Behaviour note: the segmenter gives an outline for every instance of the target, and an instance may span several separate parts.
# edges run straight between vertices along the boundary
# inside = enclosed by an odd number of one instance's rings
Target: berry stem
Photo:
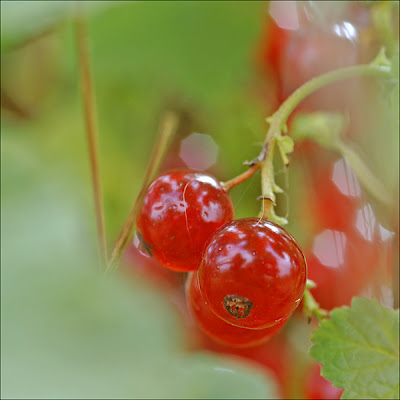
[[[247,170],[241,174],[228,181],[224,182],[220,182],[220,184],[225,190],[228,194],[230,190],[234,187],[238,185],[248,179],[254,174],[261,168],[261,164],[257,163],[255,163]]]
[[[270,124],[266,137],[265,143],[257,161],[262,164],[261,174],[262,184],[262,198],[265,199],[263,203],[262,213],[263,217],[268,219],[274,214],[273,210],[275,199],[274,189],[273,156],[275,144],[282,134],[286,129],[286,122],[290,114],[297,106],[300,102],[312,93],[325,86],[334,82],[360,76],[369,76],[388,79],[392,78],[391,68],[382,50],[371,64],[359,65],[343,68],[329,72],[314,78],[304,84],[297,89],[286,99],[275,113],[267,120]],[[283,160],[286,166],[287,166],[287,160]]]
[[[137,214],[147,188],[147,186],[157,173],[162,161],[163,160],[172,138],[178,127],[178,116],[172,112],[166,112],[162,118],[159,130],[158,139],[152,153],[151,159],[146,171],[146,173],[141,190],[133,205],[122,229],[113,250],[107,269],[116,269],[125,249],[133,235]]]
[[[275,141],[271,141],[267,151],[268,156],[262,166],[261,174],[262,178],[261,185],[262,183],[262,198],[261,196],[262,204],[262,218],[269,219],[276,200],[275,195],[273,188],[273,185],[275,181],[274,176],[273,154],[274,154]]]
[[[311,316],[314,315],[320,323],[324,319],[328,318],[329,314],[327,310],[320,308],[319,304],[315,299],[311,293],[310,288],[308,284],[308,279],[307,281],[307,286],[304,292],[303,299],[303,310],[309,321],[311,320]],[[315,288],[315,283],[314,286]]]
[[[91,69],[88,51],[87,35],[84,17],[81,8],[79,8],[77,17],[75,23],[77,46],[81,81],[82,95],[84,102],[84,109],[86,125],[86,133],[88,142],[90,163],[95,211],[99,256],[102,264],[106,266],[107,260],[107,251],[105,227],[104,217],[104,213],[100,180],[98,149],[98,132],[95,99],[94,91],[92,81]]]

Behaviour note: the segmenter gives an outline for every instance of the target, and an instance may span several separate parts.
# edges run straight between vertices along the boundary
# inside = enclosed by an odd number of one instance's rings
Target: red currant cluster
[[[243,346],[258,343],[271,337],[283,326],[300,302],[305,289],[307,269],[303,252],[295,240],[285,229],[265,219],[249,218],[234,220],[234,208],[227,189],[212,176],[199,171],[187,170],[176,170],[159,175],[148,187],[137,220],[137,233],[143,249],[165,267],[177,271],[198,271],[188,276],[186,291],[188,307],[201,328],[214,339],[233,345]]]
[[[329,150],[323,149],[316,143],[305,141],[306,145],[297,143],[290,165],[297,177],[291,182],[289,198],[292,221],[301,221],[299,237],[308,261],[308,270],[302,249],[286,230],[264,218],[234,219],[234,207],[229,196],[230,184],[221,182],[207,173],[186,169],[175,170],[162,174],[149,185],[137,218],[137,238],[141,247],[149,256],[145,262],[148,270],[168,287],[169,297],[178,306],[190,328],[194,322],[200,329],[190,329],[190,343],[194,348],[232,354],[253,362],[273,373],[280,387],[281,398],[339,398],[344,390],[336,388],[320,375],[320,366],[299,351],[289,340],[292,327],[297,329],[296,316],[280,335],[276,335],[284,326],[299,304],[305,291],[307,274],[318,285],[310,291],[317,304],[327,310],[347,304],[357,295],[372,295],[382,301],[384,286],[392,280],[390,264],[392,233],[379,223],[373,204],[364,194],[361,185],[346,159]],[[258,62],[262,70],[275,84],[275,99],[279,106],[297,88],[312,78],[332,70],[370,61],[380,45],[373,39],[370,13],[363,5],[347,3],[340,13],[320,13],[319,5],[299,1],[291,13],[277,8],[293,6],[292,2],[270,2],[270,15]],[[333,85],[309,96],[300,108],[306,111],[324,110],[347,111],[353,121],[345,135],[354,137],[369,123],[364,116],[370,113],[359,96],[373,99],[370,92],[365,97],[362,90],[371,90],[361,78]],[[304,307],[309,315],[311,309],[306,292]],[[138,257],[137,249],[131,248],[131,257]],[[181,164],[171,164],[168,168],[181,168]],[[185,285],[183,277],[177,272],[187,272]],[[290,131],[291,114],[287,123]],[[324,310],[318,309],[321,315],[325,316]]]

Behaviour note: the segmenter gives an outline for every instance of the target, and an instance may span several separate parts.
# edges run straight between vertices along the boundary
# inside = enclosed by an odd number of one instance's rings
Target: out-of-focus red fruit
[[[306,255],[309,271],[309,279],[313,280],[318,286],[311,290],[316,299],[322,308],[330,309],[344,305],[350,305],[352,298],[360,293],[374,279],[379,266],[379,249],[376,245],[355,236],[351,236],[347,235],[343,232],[330,230],[324,230],[314,238],[314,245],[311,251]]]
[[[313,158],[308,158],[310,167],[305,182],[307,189],[298,206],[313,219],[312,226],[313,231],[308,234],[313,237],[305,250],[308,267],[308,278],[314,281],[318,286],[312,290],[313,295],[323,308],[330,309],[344,305],[349,305],[353,297],[360,294],[374,282],[387,285],[391,252],[392,233],[386,229],[379,223],[372,207],[363,197],[362,188],[350,166],[343,158],[326,164],[313,164]]]
[[[342,158],[332,163],[328,163],[319,169],[315,169],[309,177],[307,184],[307,204],[302,205],[305,207],[310,207],[313,211],[314,216],[321,228],[330,229],[347,232],[349,228],[355,224],[356,214],[358,209],[362,203],[362,190],[359,181],[346,160]]]
[[[320,365],[315,363],[309,370],[306,377],[305,384],[305,399],[332,399],[340,399],[344,389],[337,388],[332,385],[332,383],[320,375]]]
[[[300,86],[312,78],[336,69],[362,63],[370,62],[376,54],[379,47],[374,45],[367,37],[371,37],[370,13],[367,8],[359,5],[355,6],[349,2],[343,2],[335,6],[322,2],[322,4],[311,4],[311,2],[291,2],[271,1],[268,18],[257,50],[256,61],[258,67],[262,74],[268,75],[276,88],[278,103],[281,103]],[[330,85],[315,92],[302,102],[301,108],[312,110],[347,110],[352,114],[360,109],[359,92],[366,84],[365,80],[353,79]]]

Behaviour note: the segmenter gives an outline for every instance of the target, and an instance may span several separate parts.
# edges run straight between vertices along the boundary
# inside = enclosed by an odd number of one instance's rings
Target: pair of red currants
[[[158,176],[148,187],[137,220],[137,233],[144,249],[166,268],[182,272],[197,271],[189,276],[187,287],[187,302],[194,318],[203,330],[215,339],[233,345],[248,345],[258,343],[270,337],[280,329],[301,301],[306,285],[307,266],[302,250],[292,236],[281,227],[265,219],[249,218],[234,220],[234,207],[228,192],[216,178],[202,172],[190,170],[175,170]]]

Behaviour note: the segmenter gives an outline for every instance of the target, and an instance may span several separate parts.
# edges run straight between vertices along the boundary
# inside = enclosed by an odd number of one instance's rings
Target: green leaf
[[[312,335],[313,346],[311,350],[312,357],[323,365],[321,373],[336,386],[345,389],[342,398],[353,399],[392,399],[399,398],[399,311],[385,308],[376,301],[363,298],[354,298],[351,307],[341,307],[331,312],[331,319],[322,322],[319,328]]]
[[[180,386],[182,390],[182,398],[201,398],[224,399],[229,398],[234,399],[277,398],[277,388],[270,376],[263,371],[262,373],[254,367],[238,362],[238,360],[232,357],[226,357],[216,356],[211,353],[199,353],[186,358],[179,372],[180,376]]]
[[[1,269],[2,299],[1,304],[2,384],[0,398],[44,399],[49,398],[119,398],[277,398],[269,375],[264,374],[248,365],[231,359],[198,353],[190,355],[185,347],[187,334],[182,320],[165,292],[137,276],[122,273],[104,274],[97,264],[92,204],[85,201],[90,191],[71,174],[70,163],[66,166],[48,155],[37,141],[37,137],[26,138],[9,133],[1,136],[1,197],[2,207],[1,230],[2,234]]]

